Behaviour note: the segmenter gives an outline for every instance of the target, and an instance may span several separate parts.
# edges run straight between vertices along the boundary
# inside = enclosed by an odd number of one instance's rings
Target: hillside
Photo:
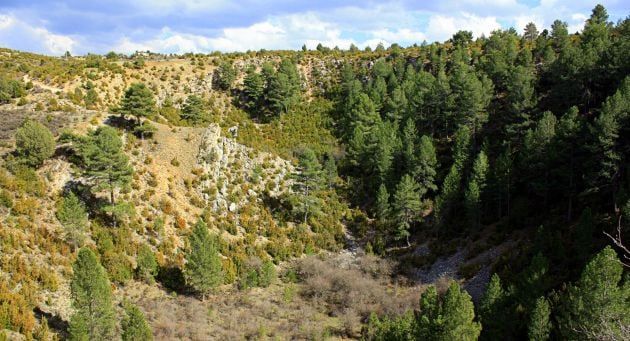
[[[604,7],[597,6],[582,32],[571,34],[560,20],[542,34],[528,28],[522,35],[511,29],[473,40],[470,32],[460,31],[445,43],[343,50],[321,47],[316,50],[172,55],[148,53],[51,57],[0,48],[0,340],[125,339],[130,330],[158,340],[310,339],[427,340],[565,339],[624,340],[630,335],[627,236],[630,232],[630,20],[610,24]]]

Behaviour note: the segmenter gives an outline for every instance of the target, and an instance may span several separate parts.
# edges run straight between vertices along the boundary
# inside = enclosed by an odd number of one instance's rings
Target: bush
[[[10,192],[6,190],[0,190],[0,206],[3,207],[8,208],[12,208],[13,204],[13,201],[12,196]]]
[[[154,283],[154,277],[157,273],[158,265],[154,254],[150,247],[146,245],[142,245],[138,251],[137,260],[137,264],[136,273],[139,278],[149,283]]]
[[[32,167],[39,167],[43,161],[53,155],[55,148],[55,141],[53,136],[49,129],[40,123],[32,120],[26,120],[17,131],[15,136],[16,142],[16,154],[24,163]]]

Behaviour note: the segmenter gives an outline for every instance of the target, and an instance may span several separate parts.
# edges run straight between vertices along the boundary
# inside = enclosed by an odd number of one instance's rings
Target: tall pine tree
[[[205,300],[205,295],[210,292],[223,283],[223,271],[221,262],[218,251],[218,242],[216,237],[210,236],[206,223],[201,218],[195,225],[190,236],[188,237],[189,247],[186,257],[186,263],[184,267],[184,276],[188,285],[197,291],[202,294],[203,299]]]
[[[99,263],[94,253],[90,249],[82,248],[79,252],[76,260],[73,265],[73,278],[71,283],[72,305],[76,312],[71,317],[69,329],[71,340],[81,341],[88,340],[111,340],[114,336],[116,320],[112,300],[111,287],[104,268]]]

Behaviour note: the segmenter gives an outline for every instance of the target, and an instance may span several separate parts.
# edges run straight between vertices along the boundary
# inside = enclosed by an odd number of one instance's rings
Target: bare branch
[[[622,228],[621,223],[622,217],[620,214],[618,217],[618,223],[617,228],[616,235],[614,236],[604,231],[603,232],[613,243],[615,245],[623,251],[622,256],[623,261],[620,261],[624,266],[630,268],[630,249],[624,245],[622,238],[621,232]]]

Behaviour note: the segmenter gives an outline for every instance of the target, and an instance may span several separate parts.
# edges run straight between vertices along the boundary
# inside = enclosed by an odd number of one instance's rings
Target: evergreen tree
[[[452,36],[451,40],[455,46],[465,46],[472,42],[473,36],[472,31],[467,31],[461,30],[457,32]]]
[[[403,170],[403,174],[407,173],[411,173],[416,171],[416,166],[417,162],[416,157],[416,144],[417,136],[415,122],[411,119],[407,119],[405,124],[403,128],[402,137],[402,148]]]
[[[517,292],[514,298],[521,306],[531,310],[535,303],[535,300],[546,292],[549,288],[549,260],[540,251],[534,255],[530,263],[518,276],[518,281],[516,286]]]
[[[373,148],[369,164],[362,166],[367,166],[376,171],[379,183],[388,183],[392,174],[392,169],[394,162],[394,157],[399,149],[399,143],[397,131],[397,127],[389,121],[383,122],[376,127],[371,135]]]
[[[502,286],[499,276],[495,273],[492,276],[478,307],[479,315],[479,319],[483,327],[480,336],[480,340],[495,340],[507,337],[509,318],[506,314],[505,308],[507,296]]]
[[[87,228],[89,223],[87,213],[85,207],[74,193],[70,192],[66,197],[62,198],[60,206],[57,211],[57,218],[64,228],[64,238],[69,244],[73,246],[75,250],[83,245]]]
[[[567,339],[599,340],[606,339],[623,339],[627,332],[627,328],[630,324],[630,311],[627,307],[630,300],[630,288],[627,284],[622,287],[621,283],[623,266],[619,261],[616,253],[611,247],[607,246],[588,263],[576,285],[569,287],[560,307],[559,325],[562,336]]]
[[[85,166],[85,176],[92,181],[95,190],[107,189],[110,193],[110,204],[115,205],[114,191],[118,188],[128,185],[132,181],[133,168],[129,165],[127,156],[122,152],[122,142],[115,129],[108,126],[101,126],[95,131],[89,133],[88,139],[81,144],[80,150]]]
[[[455,136],[455,141],[453,147],[453,163],[449,171],[444,180],[441,193],[436,199],[434,214],[438,224],[445,224],[445,217],[448,217],[458,201],[464,169],[469,157],[470,150],[471,133],[470,129],[464,125],[459,128]]]
[[[331,153],[327,153],[324,158],[323,167],[323,171],[326,184],[329,189],[333,189],[335,186],[339,177],[336,163],[335,158]]]
[[[457,282],[453,281],[447,291],[441,299],[432,285],[422,294],[420,308],[420,313],[416,316],[417,330],[416,340],[477,340],[481,330],[481,326],[478,322],[474,322],[475,313],[473,304],[469,294],[461,290]]]
[[[366,133],[370,132],[372,128],[377,126],[381,121],[380,117],[373,102],[367,94],[361,93],[358,98],[355,105],[352,109],[350,115],[351,125],[352,129],[360,129],[361,132]]]
[[[55,150],[55,141],[53,135],[47,127],[38,122],[28,119],[27,118],[17,130],[15,135],[16,147],[16,156],[27,165],[31,167],[39,167],[42,163],[45,160],[52,156]]]
[[[378,191],[376,198],[376,202],[375,206],[376,210],[376,216],[379,220],[384,221],[388,219],[390,215],[390,211],[389,194],[387,188],[384,184],[381,184]]]
[[[142,311],[134,304],[127,302],[123,304],[125,315],[121,321],[122,333],[122,341],[152,341],[154,337]]]
[[[486,177],[488,169],[488,160],[486,155],[482,149],[479,153],[473,164],[472,174],[465,193],[465,203],[469,224],[474,228],[479,228],[481,221],[481,202],[482,194],[486,186]]]
[[[291,106],[295,105],[299,102],[301,85],[300,82],[300,76],[295,64],[289,60],[283,59],[280,64],[277,71],[273,77],[272,77],[267,90],[267,98],[271,108],[275,114],[286,113]]]
[[[90,249],[82,248],[79,252],[76,260],[73,265],[73,278],[71,283],[72,305],[76,312],[71,316],[69,331],[70,333],[69,340],[111,340],[114,336],[116,322],[114,309],[112,305],[112,297],[111,288],[105,270],[99,263],[95,255]]]
[[[181,118],[188,121],[194,125],[201,123],[206,121],[205,105],[203,99],[197,95],[189,95],[186,100],[181,113]]]
[[[531,314],[528,329],[528,336],[530,341],[544,341],[548,340],[552,325],[551,326],[550,318],[551,310],[548,302],[543,296],[537,299],[534,309]]]
[[[623,161],[625,156],[630,154],[626,148],[627,134],[630,130],[630,124],[628,124],[630,117],[630,77],[626,77],[615,94],[606,99],[602,107],[600,116],[595,119],[592,130],[592,141],[589,147],[592,154],[589,176],[589,192],[596,192],[601,191],[608,194],[612,194],[612,201],[615,211],[618,211],[617,198],[620,182],[620,177],[624,168]]]
[[[416,162],[416,167],[413,171],[415,179],[426,191],[436,191],[437,187],[435,183],[437,174],[438,163],[437,159],[436,150],[433,143],[433,139],[429,136],[423,135],[420,139]]]
[[[443,330],[442,306],[441,305],[440,298],[434,285],[430,285],[422,294],[420,300],[420,312],[416,316],[416,320],[417,340],[439,340],[439,335]]]
[[[557,131],[555,135],[555,144],[553,147],[556,153],[556,160],[553,161],[558,165],[552,172],[555,178],[555,186],[551,189],[555,192],[561,192],[564,199],[563,201],[567,203],[566,220],[571,222],[573,215],[573,210],[574,202],[580,180],[581,167],[577,167],[581,163],[581,156],[584,155],[584,148],[580,142],[579,137],[583,132],[581,123],[578,119],[578,111],[577,107],[572,107],[566,114],[562,116],[557,126]]]
[[[556,133],[557,120],[552,112],[547,111],[543,113],[542,118],[538,121],[534,130],[529,129],[525,135],[523,165],[522,169],[526,170],[526,177],[532,192],[539,196],[542,200],[543,206],[547,203],[549,196],[549,192],[552,187],[551,180],[551,163],[557,157],[552,143]]]
[[[220,89],[225,90],[230,90],[236,78],[236,71],[232,63],[224,60],[225,61],[221,61],[217,70],[217,83]]]
[[[184,276],[188,285],[203,295],[205,301],[205,295],[223,283],[223,271],[221,262],[218,251],[218,242],[216,237],[210,236],[206,223],[200,219],[195,225],[190,236],[188,237],[189,247],[186,257],[186,263],[184,267]]]
[[[319,204],[319,199],[313,194],[317,191],[320,190],[323,184],[322,176],[323,176],[322,168],[315,154],[311,149],[307,148],[300,153],[298,163],[298,172],[293,176],[296,180],[295,186],[298,192],[301,193],[301,200],[297,211],[303,214],[304,219],[304,223],[306,223],[310,213],[316,212]]]
[[[141,121],[141,118],[146,117],[152,117],[156,110],[153,92],[143,83],[134,83],[126,90],[123,98],[122,98],[120,106],[115,111],[119,113],[124,120],[125,115],[130,115],[135,117],[138,125]]]
[[[537,28],[535,24],[533,22],[529,22],[526,26],[524,30],[524,33],[523,38],[527,39],[530,43],[531,44],[537,37],[539,33]]]
[[[455,69],[449,80],[450,82],[451,95],[453,99],[451,111],[453,115],[453,122],[455,125],[466,124],[473,132],[473,137],[487,119],[486,110],[492,96],[492,88],[490,79],[481,80],[476,76],[471,67],[463,64],[458,64]]]
[[[423,194],[419,186],[412,177],[408,175],[404,175],[401,179],[399,184],[397,185],[393,203],[394,213],[396,220],[397,232],[396,239],[401,239],[405,238],[408,246],[410,246],[409,239],[410,234],[409,230],[414,222],[421,220],[421,217],[423,206],[421,199]]]
[[[442,306],[442,316],[444,323],[443,327],[445,332],[440,339],[445,340],[477,340],[481,330],[481,324],[474,321],[475,316],[473,303],[470,296],[466,291],[462,291],[456,281],[453,281],[444,296]]]
[[[246,97],[245,102],[245,107],[250,113],[254,113],[260,110],[261,102],[263,98],[264,92],[264,82],[262,77],[256,70],[254,66],[249,66],[246,72],[246,75],[243,82],[244,88],[243,90]],[[256,115],[260,117],[260,112]]]

